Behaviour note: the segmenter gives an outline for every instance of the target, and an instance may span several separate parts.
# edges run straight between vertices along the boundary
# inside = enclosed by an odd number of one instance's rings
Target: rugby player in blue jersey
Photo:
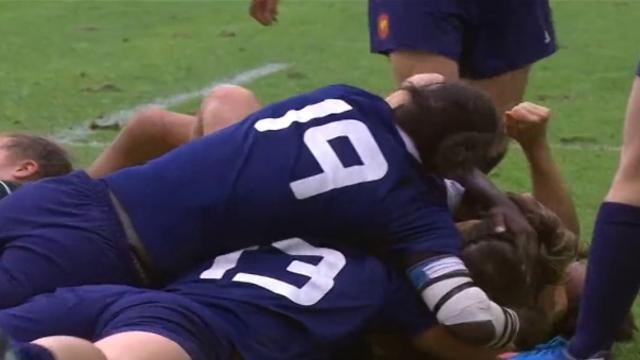
[[[25,304],[11,309],[0,311],[0,326],[18,342],[36,341],[16,345],[13,351],[18,360],[79,360],[118,359],[191,360],[232,359],[236,353],[246,360],[327,359],[341,347],[357,339],[364,332],[374,330],[411,336],[422,351],[433,351],[429,331],[436,323],[405,278],[372,257],[347,249],[321,247],[324,241],[292,238],[261,247],[252,247],[216,257],[162,291],[138,289],[126,286],[102,285],[60,289],[54,293],[37,296]],[[495,353],[476,349],[474,359],[495,358]],[[73,336],[77,338],[54,337],[41,338],[55,335]],[[1,359],[10,359],[10,354],[0,354]],[[95,341],[95,345],[78,338]]]
[[[639,65],[629,100],[624,129],[624,138],[619,167],[608,194],[600,209],[596,220],[584,293],[575,336],[568,343],[560,338],[532,352],[521,354],[513,358],[525,360],[604,359],[609,357],[616,328],[620,326],[637,296],[640,285],[640,263],[637,258],[640,253],[640,168],[640,127],[640,67]]]
[[[68,154],[63,148],[52,141],[39,136],[17,133],[0,134],[0,199],[10,194],[18,188],[22,183],[43,178],[68,174],[72,169]]]
[[[205,341],[212,331],[195,331],[199,336],[193,337],[194,331],[184,330],[195,327],[188,316],[181,315],[192,311],[193,302],[152,291],[146,291],[114,286],[88,287],[83,290],[60,290],[55,294],[38,297],[20,307],[0,312],[0,324],[19,340],[27,341],[44,336],[67,334],[95,340],[118,331],[118,337],[96,343],[98,348],[77,339],[48,339],[39,341],[63,358],[83,359],[83,351],[96,358],[102,350],[113,357],[114,347],[126,347],[120,352],[129,359],[147,356],[164,359],[182,359],[186,355],[201,354],[211,350],[201,344],[218,343],[218,337]],[[513,247],[503,240],[490,241],[491,228],[476,223],[462,231],[468,244],[463,255],[475,280],[500,304],[512,306],[530,306],[533,301],[539,302],[544,311],[537,313],[539,326],[525,330],[528,335],[523,340],[530,343],[545,335],[548,328],[546,316],[551,320],[561,315],[563,300],[557,301],[555,287],[564,292],[564,286],[556,284],[567,264],[575,257],[576,237],[565,230],[555,215],[526,197],[515,197],[516,202],[535,226],[547,250],[540,264],[548,270],[540,271],[534,282],[537,288],[546,287],[539,296],[528,285]],[[548,109],[532,104],[524,103],[510,111],[509,134],[521,143],[531,162],[534,193],[545,201],[552,193],[554,200],[568,198],[568,207],[572,207],[570,197],[558,169],[547,151],[545,130],[549,115]],[[361,289],[358,285],[375,282],[380,290],[387,283],[378,271],[364,271],[366,266],[352,254],[346,257],[348,265],[335,279],[334,291],[323,302],[307,307],[294,305],[296,312],[287,312],[289,324],[276,333],[287,335],[289,326],[308,317],[306,310],[329,320],[340,314],[340,329],[351,326],[358,328],[357,313],[370,313],[362,307],[350,306],[350,316],[344,316],[344,303],[357,304],[366,308],[376,301],[367,289]],[[214,283],[178,293],[216,312],[233,304],[237,297],[220,309],[218,296],[228,299],[237,295],[244,300],[249,297],[267,318],[281,313],[261,304],[273,302],[256,295],[269,290],[274,282],[268,277],[254,277],[257,294],[250,296],[237,290],[233,294],[219,293],[220,284]],[[439,327],[430,327],[413,338],[420,349],[443,358],[494,358],[494,354],[455,340]],[[232,287],[240,289],[248,285],[236,282],[242,277],[220,275],[220,271],[210,271],[238,259],[237,266],[228,270],[234,274],[251,264],[257,274],[278,274],[274,261],[265,261],[267,247],[257,251],[237,253],[218,257],[212,267],[210,262],[194,274],[214,273],[214,278],[233,279]],[[275,336],[261,343],[265,351],[281,354],[277,344],[284,337],[290,349],[313,349],[313,341],[302,341],[300,337]],[[414,299],[400,301],[407,292],[401,291],[390,296],[399,299],[393,304],[408,312],[395,314],[397,324],[412,316],[415,324],[425,315],[415,313]],[[43,359],[51,355],[36,345],[22,345],[18,352],[27,354],[23,359]],[[322,349],[313,352],[319,357],[331,352],[332,345],[348,342],[349,336],[339,337],[344,331],[336,331],[333,344],[325,335]],[[405,346],[388,353],[390,357],[420,358],[419,354],[408,352]],[[254,332],[251,337],[243,336],[238,344],[250,351],[253,340],[265,338]],[[122,317],[134,327],[145,321],[143,333],[132,333],[133,328],[125,328]],[[564,222],[571,223],[574,212],[559,207]],[[170,289],[197,284],[203,279],[171,285]],[[307,340],[320,336],[321,330],[305,332]],[[291,301],[286,294],[272,298],[287,303]],[[123,293],[135,294],[131,301],[122,301]],[[141,309],[155,309],[153,321],[149,324],[150,313]],[[270,259],[292,256],[277,252]],[[253,312],[236,312],[236,317],[241,318]],[[250,262],[242,261],[244,254],[253,255]],[[124,316],[124,307],[128,313],[142,315]],[[171,115],[154,110],[154,115]],[[139,300],[143,293],[146,301],[143,305]],[[224,333],[228,327],[215,326]],[[295,239],[294,248],[303,245]],[[569,286],[567,296],[574,299]],[[281,279],[296,279],[289,274]],[[339,286],[350,281],[351,287]],[[357,295],[363,297],[361,302],[356,302]],[[311,258],[296,257],[305,262]],[[308,285],[315,281],[309,277]]]
[[[470,281],[458,256],[460,241],[447,207],[444,183],[438,175],[464,172],[483,162],[492,147],[503,140],[503,129],[489,98],[466,85],[456,83],[402,87],[386,100],[359,89],[342,85],[328,87],[265,107],[239,123],[181,147],[145,165],[122,170],[100,180],[91,180],[85,172],[29,185],[0,204],[0,238],[4,247],[0,277],[3,307],[17,304],[27,297],[62,286],[104,282],[131,284],[168,281],[202,259],[255,244],[265,244],[287,236],[326,236],[339,243],[374,251],[391,251],[406,268],[426,302],[441,321],[461,337],[498,347],[508,342],[517,334],[518,320],[514,312],[494,304]]]
[[[347,249],[322,248],[323,241],[307,241],[296,238],[278,242],[266,247],[254,247],[219,256],[168,287],[165,292],[110,285],[60,289],[52,294],[41,295],[18,307],[0,311],[0,326],[20,342],[37,340],[32,344],[16,345],[19,360],[58,359],[157,359],[161,360],[204,359],[230,359],[235,351],[245,359],[327,359],[342,346],[358,339],[365,332],[376,331],[377,337],[400,334],[411,339],[416,350],[445,359],[495,359],[496,353],[457,341],[436,323],[404,278],[372,257]],[[547,335],[549,319],[555,315],[553,300],[550,308],[536,308],[537,288],[558,282],[565,267],[575,257],[576,237],[565,229],[556,216],[529,198],[520,196],[514,198],[544,237],[545,253],[540,255],[540,274],[533,283],[528,283],[515,248],[503,238],[493,238],[490,228],[477,222],[466,228],[463,256],[473,276],[490,295],[505,305],[528,307],[537,319],[520,331],[525,334],[516,345],[525,346]],[[406,350],[389,354],[393,358],[407,354]],[[60,337],[35,340],[56,335],[80,337],[73,339]],[[418,359],[425,356],[412,352],[409,358]],[[96,341],[95,346],[81,339]]]

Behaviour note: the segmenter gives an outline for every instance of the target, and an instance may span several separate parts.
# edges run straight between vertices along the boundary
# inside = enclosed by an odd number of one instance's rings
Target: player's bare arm
[[[551,117],[551,112],[548,108],[529,102],[523,102],[505,113],[505,122],[508,134],[520,144],[528,160],[532,182],[533,194],[535,198],[558,215],[569,229],[578,236],[580,232],[579,222],[575,206],[572,199],[570,189],[564,178],[558,165],[554,159],[547,138],[548,123]]]

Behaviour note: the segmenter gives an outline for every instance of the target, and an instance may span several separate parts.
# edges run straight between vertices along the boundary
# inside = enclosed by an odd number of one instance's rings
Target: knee
[[[165,116],[167,110],[164,109],[158,106],[152,106],[136,113],[129,121],[126,126],[129,128],[133,127],[137,127],[146,126],[150,124],[156,123]]]
[[[162,129],[162,120],[168,111],[158,106],[153,106],[138,112],[131,118],[124,128],[123,133],[131,135],[149,134]]]
[[[203,103],[203,108],[212,103],[217,103],[248,104],[253,103],[258,104],[259,102],[257,98],[253,92],[243,87],[236,85],[226,84],[218,86],[211,90],[204,100]]]

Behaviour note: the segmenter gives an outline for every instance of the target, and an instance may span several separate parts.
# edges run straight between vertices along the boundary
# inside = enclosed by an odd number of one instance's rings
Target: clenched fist
[[[525,150],[534,146],[546,143],[547,124],[551,116],[551,112],[549,108],[529,102],[524,102],[519,104],[509,111],[505,112],[505,119],[507,132],[509,136],[517,141]]]

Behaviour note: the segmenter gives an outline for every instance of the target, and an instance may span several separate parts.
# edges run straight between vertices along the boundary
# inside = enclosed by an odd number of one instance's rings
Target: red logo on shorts
[[[385,13],[383,13],[378,16],[378,35],[381,40],[385,40],[389,35],[390,31],[390,25],[389,16]]]

